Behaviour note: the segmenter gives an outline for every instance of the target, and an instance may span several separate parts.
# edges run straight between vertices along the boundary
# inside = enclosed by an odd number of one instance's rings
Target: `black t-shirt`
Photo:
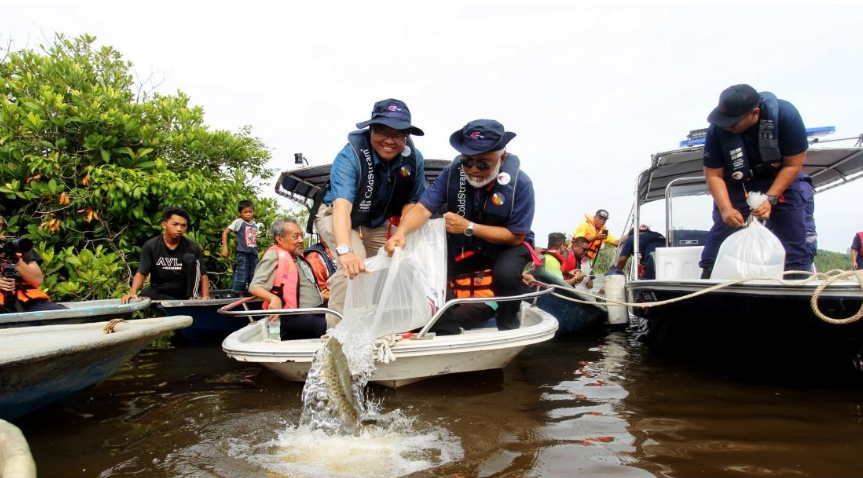
[[[162,234],[146,241],[142,249],[141,260],[137,271],[143,275],[150,275],[150,286],[156,289],[161,293],[178,297],[184,295],[186,289],[183,268],[182,257],[186,254],[192,254],[199,261],[201,275],[206,274],[202,251],[200,247],[192,241],[182,237],[177,247],[172,250],[166,245]]]

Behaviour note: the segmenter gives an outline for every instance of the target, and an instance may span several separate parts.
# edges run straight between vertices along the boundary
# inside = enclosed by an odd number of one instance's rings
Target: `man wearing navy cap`
[[[421,196],[425,190],[423,155],[414,146],[410,135],[422,136],[424,131],[411,124],[411,113],[405,103],[396,99],[387,99],[375,103],[370,119],[356,124],[358,130],[348,134],[348,142],[334,160],[322,200],[322,205],[315,215],[315,227],[326,243],[332,246],[337,255],[338,269],[331,277],[329,307],[342,312],[348,280],[365,271],[364,259],[377,253],[386,240],[391,225],[397,225],[399,219]],[[328,316],[328,325],[333,327],[338,319],[334,316]]]
[[[531,250],[525,244],[532,244],[534,236],[531,227],[534,214],[534,192],[531,180],[520,168],[520,159],[506,151],[506,146],[516,135],[505,130],[502,124],[493,120],[481,119],[472,121],[451,135],[450,143],[459,153],[449,168],[445,169],[420,199],[418,206],[410,210],[402,219],[400,226],[386,244],[386,251],[391,254],[395,247],[404,247],[406,235],[418,228],[445,204],[446,208],[445,218],[449,251],[448,276],[453,277],[460,274],[488,269],[492,269],[492,287],[496,297],[523,294],[522,271],[531,258]],[[497,314],[497,327],[502,330],[515,329],[521,325],[518,316],[519,302],[500,302]]]
[[[802,118],[794,106],[769,92],[758,92],[749,85],[742,84],[729,87],[721,93],[718,106],[711,112],[704,150],[703,166],[708,188],[714,200],[713,217],[714,224],[707,237],[700,264],[703,270],[702,278],[709,278],[721,243],[730,235],[745,224],[750,212],[757,218],[767,221],[766,225],[780,240],[786,251],[785,270],[807,270],[808,258],[805,239],[804,202],[797,179],[805,159],[808,143]],[[765,193],[769,199],[751,212],[746,202],[746,194],[757,191]]]

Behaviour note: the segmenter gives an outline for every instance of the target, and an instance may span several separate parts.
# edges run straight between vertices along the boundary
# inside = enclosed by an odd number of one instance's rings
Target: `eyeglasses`
[[[470,168],[475,167],[481,171],[486,171],[491,169],[491,165],[487,163],[463,158],[461,163],[464,168]]]
[[[380,130],[376,128],[373,128],[372,131],[374,134],[397,141],[405,141],[408,135],[409,134],[399,131],[391,132]]]

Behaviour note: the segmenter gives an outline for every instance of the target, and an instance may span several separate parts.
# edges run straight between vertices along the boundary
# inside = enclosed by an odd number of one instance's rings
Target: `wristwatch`
[[[473,235],[474,231],[475,225],[473,222],[469,222],[468,226],[466,227],[464,231],[464,235],[469,237]]]
[[[768,201],[771,205],[775,205],[778,203],[779,199],[779,197],[778,196],[768,195],[766,196]]]
[[[336,249],[337,255],[341,256],[350,252],[352,252],[352,248],[349,245],[345,244],[341,244],[336,247]]]

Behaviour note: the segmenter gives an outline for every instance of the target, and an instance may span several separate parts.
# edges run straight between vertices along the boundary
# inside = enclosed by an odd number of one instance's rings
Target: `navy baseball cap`
[[[598,209],[595,215],[603,218],[607,219],[609,218],[609,214],[607,210],[603,209]]]
[[[740,84],[729,87],[722,92],[719,99],[719,104],[710,114],[707,119],[709,123],[718,127],[725,128],[732,127],[749,112],[759,105],[760,99],[756,90],[749,85],[744,84]]]
[[[356,124],[357,128],[362,129],[372,124],[381,124],[397,130],[410,130],[410,134],[417,136],[423,136],[424,132],[419,128],[411,125],[411,114],[406,104],[402,101],[395,99],[386,99],[375,103],[373,109],[370,119]]]
[[[504,148],[516,135],[514,132],[506,132],[502,124],[494,120],[486,119],[478,119],[468,123],[461,129],[453,133],[450,137],[450,142],[451,146],[461,153],[467,155],[476,155],[491,151],[496,151]]]

